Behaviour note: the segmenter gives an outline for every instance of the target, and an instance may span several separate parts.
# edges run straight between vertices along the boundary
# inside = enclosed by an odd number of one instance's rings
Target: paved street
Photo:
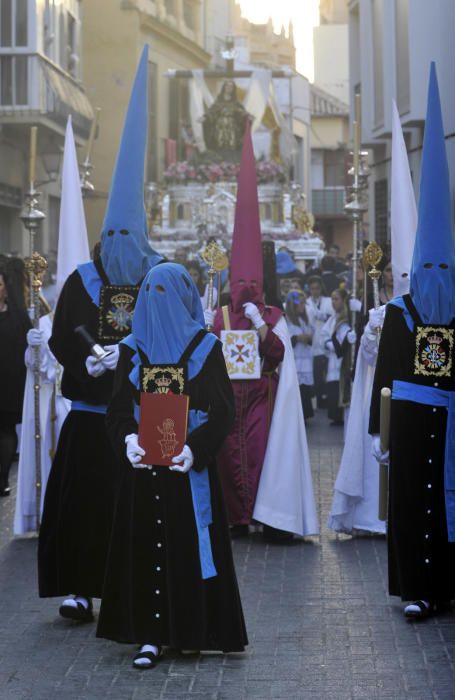
[[[320,416],[308,430],[314,476],[323,526],[321,539],[285,546],[265,545],[259,533],[233,544],[250,641],[247,653],[234,655],[168,656],[152,671],[140,672],[131,668],[132,647],[95,639],[93,625],[78,626],[57,617],[58,600],[39,600],[36,591],[36,538],[15,540],[11,537],[14,498],[0,499],[0,700],[139,700],[160,699],[229,700],[283,698],[294,700],[369,700],[386,698],[419,700],[455,698],[455,615],[448,614],[422,624],[405,622],[399,601],[387,597],[385,541],[381,538],[361,538],[337,537],[324,528],[339,460],[342,434],[340,428],[326,427],[326,418]]]

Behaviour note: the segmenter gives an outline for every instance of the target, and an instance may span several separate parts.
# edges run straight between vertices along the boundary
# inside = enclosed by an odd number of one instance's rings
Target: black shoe
[[[263,529],[263,537],[268,541],[274,543],[288,543],[292,541],[294,537],[293,533],[276,528],[264,524]]]
[[[77,606],[68,605],[64,603],[59,607],[59,615],[66,619],[70,619],[74,621],[83,622],[90,622],[94,621],[92,599],[86,598],[89,604],[86,608],[81,602],[75,601]]]
[[[433,603],[421,600],[417,600],[412,603],[405,606],[404,611],[404,615],[409,619],[418,620],[422,620],[427,618],[435,614],[435,606]]]
[[[134,668],[141,670],[147,670],[155,667],[157,661],[160,657],[162,653],[162,648],[158,645],[158,655],[151,651],[140,651],[134,656],[132,664]],[[144,664],[138,663],[138,661],[143,659],[147,660],[149,662]]]
[[[9,486],[4,487],[0,488],[0,497],[6,497],[10,495],[11,490]]]
[[[248,537],[249,533],[249,526],[246,524],[239,524],[230,526],[230,534],[232,539],[235,539]]]

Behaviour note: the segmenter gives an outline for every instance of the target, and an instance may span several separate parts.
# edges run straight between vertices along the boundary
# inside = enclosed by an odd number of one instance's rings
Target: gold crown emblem
[[[161,376],[156,379],[156,385],[160,387],[166,387],[170,385],[172,380],[170,377],[166,376]]]
[[[439,336],[435,334],[428,337],[428,341],[432,344],[439,345],[442,341],[443,339]]]
[[[126,306],[131,304],[134,303],[134,297],[126,293],[122,292],[111,297],[111,301],[116,305],[122,305]]]

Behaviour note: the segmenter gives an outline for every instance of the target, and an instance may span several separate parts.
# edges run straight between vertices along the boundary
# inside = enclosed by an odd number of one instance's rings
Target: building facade
[[[2,0],[0,16],[0,252],[27,255],[29,248],[28,235],[24,230],[19,216],[25,193],[29,186],[28,175],[29,142],[30,126],[38,126],[36,184],[42,193],[40,206],[47,216],[36,239],[37,249],[53,256],[57,248],[60,188],[58,177],[67,116],[71,113],[76,142],[81,146],[88,136],[94,112],[82,86],[81,41],[81,3],[77,0]]]
[[[149,43],[150,79],[149,89],[150,111],[146,183],[156,183],[161,180],[163,171],[168,163],[183,156],[185,146],[184,137],[188,106],[187,86],[186,82],[166,77],[168,70],[204,68],[209,65],[210,55],[204,48],[204,3],[199,0],[98,0],[84,3],[84,19],[83,52],[87,92],[93,104],[101,109],[99,134],[93,154],[95,192],[85,200],[89,237],[94,242],[99,236],[126,109],[137,63],[144,45]]]
[[[349,136],[349,106],[345,103],[315,85],[311,85],[311,169],[312,191],[312,212],[315,218],[315,228],[322,236],[328,249],[333,242],[340,247],[342,256],[352,249],[352,224],[344,212],[349,154],[347,144]]]
[[[436,62],[442,106],[451,181],[452,195],[455,191],[455,92],[453,88],[453,66],[455,62],[455,44],[453,40],[453,28],[455,24],[455,3],[444,0],[434,0],[430,3],[407,0],[349,0],[350,103],[352,120],[355,93],[361,93],[362,144],[370,149],[369,229],[370,237],[384,246],[390,238],[390,172],[392,100],[396,100],[408,150],[411,171],[417,198],[420,175],[420,166],[430,61]]]

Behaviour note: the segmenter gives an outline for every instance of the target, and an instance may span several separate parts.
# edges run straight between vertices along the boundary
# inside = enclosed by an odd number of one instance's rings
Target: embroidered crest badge
[[[439,327],[423,326],[425,327],[417,327],[416,340],[416,350],[414,364],[414,374],[418,375],[440,377],[450,377],[452,372],[454,348],[454,329]]]
[[[142,392],[156,394],[166,394],[171,393],[179,395],[186,392],[186,372],[184,366],[172,365],[154,365],[152,366],[142,365],[140,369],[140,384]]]
[[[101,343],[112,342],[119,342],[131,332],[132,318],[139,290],[139,286],[122,286],[106,285],[101,288],[100,298],[99,329],[99,339]]]

